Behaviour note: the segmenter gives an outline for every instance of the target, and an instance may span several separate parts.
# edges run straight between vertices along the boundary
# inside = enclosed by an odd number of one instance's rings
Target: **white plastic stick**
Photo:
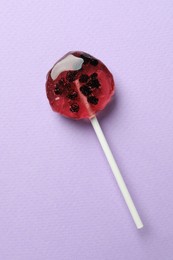
[[[120,172],[112,153],[108,144],[103,133],[98,121],[96,117],[92,117],[94,118],[90,119],[92,125],[94,129],[100,143],[111,168],[116,180],[128,208],[135,223],[137,228],[140,229],[143,227],[143,224],[135,206],[129,192],[125,183]]]

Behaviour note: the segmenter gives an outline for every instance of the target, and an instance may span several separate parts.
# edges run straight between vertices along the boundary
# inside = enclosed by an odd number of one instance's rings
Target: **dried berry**
[[[91,59],[90,62],[91,65],[96,66],[98,65],[98,60],[94,59]]]
[[[98,80],[99,79],[91,79],[88,83],[87,81],[87,85],[91,87],[92,88],[99,88],[100,84]]]
[[[82,74],[79,79],[80,82],[82,83],[86,83],[88,81],[89,77],[87,74]]]
[[[83,95],[88,96],[93,92],[91,90],[88,86],[84,85],[81,87],[80,86],[80,91],[81,91]]]
[[[78,93],[75,91],[70,92],[67,96],[67,98],[72,99],[70,100],[74,100],[78,97]]]
[[[98,98],[97,98],[94,96],[89,96],[88,98],[87,96],[87,101],[92,104],[97,105],[98,103]]]
[[[56,95],[62,95],[63,91],[63,87],[57,84],[54,91]]]
[[[77,71],[71,71],[67,72],[67,74],[66,79],[70,82],[72,82],[76,79]]]
[[[70,111],[74,113],[78,112],[79,110],[79,106],[76,102],[74,105],[73,103],[70,107]]]

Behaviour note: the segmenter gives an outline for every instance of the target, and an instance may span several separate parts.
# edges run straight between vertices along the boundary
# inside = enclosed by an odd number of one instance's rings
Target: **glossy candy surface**
[[[53,110],[67,117],[76,119],[89,118],[94,117],[96,113],[103,109],[107,105],[111,98],[114,93],[114,81],[112,75],[105,65],[101,61],[86,53],[77,51],[75,52],[69,52],[57,62],[49,72],[47,76],[46,89],[48,99]]]

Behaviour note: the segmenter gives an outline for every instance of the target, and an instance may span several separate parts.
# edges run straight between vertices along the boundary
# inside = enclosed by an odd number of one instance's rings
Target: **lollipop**
[[[124,181],[116,163],[112,153],[103,133],[99,123],[96,117],[96,113],[104,109],[111,99],[111,98],[114,93],[114,82],[112,74],[102,62],[94,57],[84,52],[74,51],[76,52],[69,52],[58,61],[48,73],[47,77],[46,88],[47,95],[50,105],[54,111],[59,113],[66,117],[76,119],[82,119],[86,118],[89,119],[94,129],[106,157],[114,175],[121,192],[128,207],[132,217],[138,229],[142,228],[143,224],[138,213]]]

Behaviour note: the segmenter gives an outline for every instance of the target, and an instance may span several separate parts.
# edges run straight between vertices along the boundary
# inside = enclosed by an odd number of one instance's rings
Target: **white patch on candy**
[[[64,58],[64,59],[60,61],[55,64],[51,71],[51,78],[54,80],[58,77],[61,72],[71,70],[77,70],[81,69],[82,65],[84,61],[82,58],[79,58],[71,54],[70,54]]]

